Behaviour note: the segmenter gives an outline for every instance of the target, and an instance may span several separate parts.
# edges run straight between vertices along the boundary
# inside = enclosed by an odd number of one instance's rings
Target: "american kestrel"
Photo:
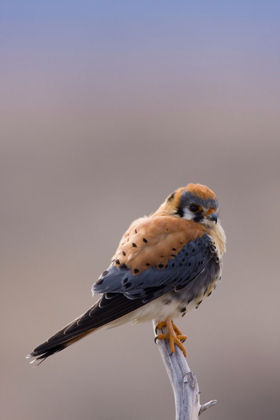
[[[213,191],[200,184],[189,184],[185,187],[178,189],[169,196],[156,212],[149,216],[138,219],[133,222],[122,238],[110,265],[92,286],[92,293],[100,295],[99,300],[86,312],[33,350],[27,357],[34,357],[40,363],[49,356],[64,349],[90,333],[104,326],[117,326],[131,321],[136,322],[155,320],[159,331],[166,325],[167,334],[158,334],[157,339],[169,339],[171,353],[175,351],[174,343],[186,354],[186,350],[182,343],[186,338],[172,321],[175,317],[183,316],[193,308],[198,307],[205,297],[209,297],[221,278],[222,258],[225,251],[225,234],[218,217],[219,204]]]

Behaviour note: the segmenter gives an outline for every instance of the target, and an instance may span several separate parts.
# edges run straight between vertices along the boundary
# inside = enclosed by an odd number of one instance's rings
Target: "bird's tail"
[[[33,364],[34,362],[34,366],[38,366],[48,357],[54,354],[63,350],[72,344],[81,339],[93,331],[94,331],[94,329],[90,330],[79,335],[60,344],[54,344],[56,343],[51,344],[48,342],[52,339],[58,334],[65,330],[67,326],[62,330],[60,331],[49,339],[48,341],[40,345],[34,349],[31,353],[26,356],[27,359],[32,358],[34,359],[29,363]]]
[[[31,353],[26,356],[28,358],[35,358],[31,362],[37,366],[41,363],[48,357],[63,350],[67,347],[99,328],[110,323],[123,316],[133,311],[143,305],[142,299],[131,300],[120,294],[107,293],[102,296],[98,302],[82,315],[69,324],[52,336],[45,342],[34,349]]]

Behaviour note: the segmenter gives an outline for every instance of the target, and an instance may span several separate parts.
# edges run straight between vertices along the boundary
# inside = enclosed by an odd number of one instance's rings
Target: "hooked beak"
[[[211,212],[211,209],[210,211],[206,213],[207,218],[210,220],[215,222],[216,224],[218,220],[218,216],[216,212],[215,213],[213,209]]]

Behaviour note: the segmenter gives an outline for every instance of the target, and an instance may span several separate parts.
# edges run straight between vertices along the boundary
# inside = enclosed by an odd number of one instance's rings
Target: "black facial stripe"
[[[167,200],[168,202],[172,201],[175,195],[175,192],[174,192],[171,194],[170,195]]]
[[[184,215],[183,207],[179,207],[176,212],[175,214],[181,217],[185,216]]]
[[[192,220],[199,223],[200,222],[204,219],[203,213],[201,212],[197,214],[195,214],[195,216]]]

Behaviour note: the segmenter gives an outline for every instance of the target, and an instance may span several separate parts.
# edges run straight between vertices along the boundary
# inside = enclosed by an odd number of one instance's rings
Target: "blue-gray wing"
[[[92,285],[92,293],[105,294],[105,298],[109,300],[117,294],[122,293],[127,299],[141,299],[144,304],[172,290],[177,291],[181,290],[193,282],[206,267],[212,259],[216,259],[215,249],[209,237],[206,234],[187,243],[174,258],[170,258],[167,265],[163,267],[151,267],[147,269],[140,274],[135,275],[127,268],[116,267],[113,263],[106,271],[104,271],[97,282]]]

